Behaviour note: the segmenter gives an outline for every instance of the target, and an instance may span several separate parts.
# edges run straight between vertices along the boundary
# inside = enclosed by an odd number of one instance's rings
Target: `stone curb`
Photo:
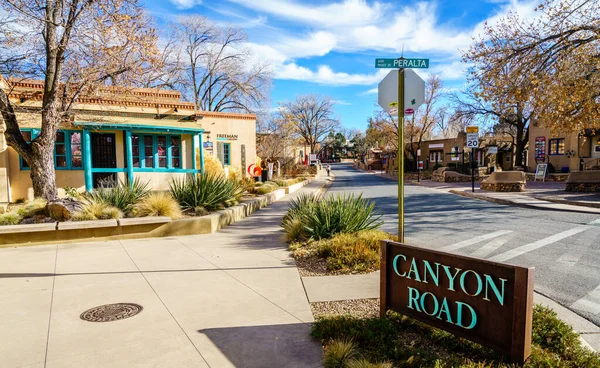
[[[484,200],[493,203],[512,206],[532,209],[548,211],[557,211],[564,212],[577,213],[594,214],[589,211],[575,209],[563,208],[547,208],[540,206],[527,204],[517,203],[504,199],[489,197],[483,195],[475,194],[470,192],[452,189],[447,192],[461,196],[474,199]]]
[[[600,208],[600,203],[591,203],[574,201],[561,199],[551,198],[553,197],[537,196],[533,196],[533,198],[540,200],[556,203],[561,204],[571,205],[584,207],[593,208]]]

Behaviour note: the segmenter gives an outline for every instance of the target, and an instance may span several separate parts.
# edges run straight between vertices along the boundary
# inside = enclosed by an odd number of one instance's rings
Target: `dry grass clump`
[[[17,210],[17,214],[23,218],[36,216],[44,212],[47,204],[46,200],[42,198],[37,198],[32,201],[26,203],[21,206]]]
[[[16,213],[14,212],[6,212],[8,213],[0,214],[0,226],[5,225],[16,225],[20,223],[22,219],[23,218]]]
[[[182,218],[182,212],[178,203],[169,193],[161,192],[152,192],[141,200],[141,201],[133,206],[132,212],[133,217],[164,216],[174,219]]]
[[[212,176],[224,176],[224,171],[223,166],[217,156],[209,154],[205,149],[204,151],[204,165],[205,173]],[[197,167],[199,168],[201,167],[200,156],[200,152],[198,147],[196,150],[196,157]]]
[[[123,217],[123,213],[117,208],[105,202],[91,199],[87,199],[84,203],[82,210],[77,212],[73,214],[72,220],[75,221],[97,220],[106,219],[118,219]]]

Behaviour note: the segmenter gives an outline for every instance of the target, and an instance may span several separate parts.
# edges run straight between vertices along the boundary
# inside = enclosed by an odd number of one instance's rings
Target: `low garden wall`
[[[480,184],[480,189],[483,190],[499,192],[521,192],[525,191],[526,185],[525,173],[521,171],[500,171],[492,173],[492,174]]]
[[[596,170],[592,171],[575,171],[570,173],[566,182],[566,191],[573,192],[600,192],[600,170]]]
[[[228,225],[236,222],[258,210],[283,198],[286,194],[294,192],[311,182],[307,180],[286,188],[282,188],[231,207],[203,216],[173,220],[168,217],[147,217],[86,221],[58,222],[35,224],[0,226],[0,246],[52,244],[88,240],[108,240],[142,238],[205,234],[209,234],[217,231]]]

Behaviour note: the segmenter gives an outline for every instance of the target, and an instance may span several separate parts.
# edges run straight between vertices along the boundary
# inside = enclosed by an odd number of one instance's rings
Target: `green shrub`
[[[84,201],[83,207],[79,212],[74,213],[72,217],[73,221],[99,220],[106,219],[115,219],[122,218],[123,214],[120,209],[109,204],[103,201],[99,201],[94,199],[88,199]]]
[[[16,213],[12,212],[6,212],[8,213],[0,214],[0,225],[15,225],[19,224],[22,219],[23,218]]]
[[[311,335],[323,343],[327,351],[333,340],[354,341],[356,361],[346,363],[345,367],[352,367],[352,363],[359,367],[368,367],[367,362],[391,362],[398,367],[427,367],[500,368],[517,367],[504,362],[506,358],[490,349],[393,312],[388,312],[388,318],[359,318],[348,316],[332,316],[319,318],[312,327]],[[600,367],[600,355],[582,347],[577,335],[548,308],[536,305],[533,311],[533,340],[531,355],[523,367],[532,368]]]
[[[224,209],[228,202],[234,200],[239,200],[244,190],[238,182],[228,180],[223,176],[217,175],[205,174],[203,175],[188,175],[184,178],[172,180],[170,184],[170,190],[171,194],[179,203],[182,208],[188,210],[193,210],[197,207],[201,206],[210,211],[220,209]]]
[[[41,214],[44,212],[47,204],[46,200],[41,198],[37,198],[32,201],[26,203],[19,207],[17,211],[18,215],[24,218],[31,217]]]
[[[266,182],[262,185],[254,189],[255,193],[263,195],[269,193],[270,193],[278,189],[279,189],[279,187],[276,183],[272,182]]]
[[[380,257],[380,245],[382,240],[392,240],[397,241],[397,237],[378,230],[367,230],[352,234],[344,233],[340,233],[329,239],[324,239],[316,242],[317,255],[322,258],[325,258],[329,269],[333,271],[356,272],[369,272],[379,269]]]
[[[239,183],[246,192],[251,193],[252,193],[255,187],[256,182],[253,178],[247,177],[242,179],[241,179]]]
[[[137,217],[156,216],[166,216],[176,220],[182,216],[181,209],[177,201],[176,202],[169,193],[161,192],[153,192],[146,196],[138,203],[133,206],[132,210],[132,214]]]
[[[573,330],[571,326],[559,319],[555,311],[547,307],[535,304],[533,313],[532,342],[538,345],[545,350],[558,356],[559,360],[573,361],[579,363],[575,366],[582,367],[600,366],[600,357],[591,353],[581,345],[578,334]]]
[[[66,186],[62,189],[64,190],[66,195],[73,198],[79,199],[83,196],[76,190],[78,189],[68,186]]]
[[[291,202],[287,213],[282,224],[284,231],[287,229],[286,222],[292,219],[296,219],[300,221],[304,227],[304,233],[301,238],[294,240],[301,240],[305,238],[319,239],[328,238],[338,233],[354,233],[363,230],[377,229],[382,225],[381,216],[373,213],[374,203],[362,198],[362,195],[356,196],[353,194],[341,194],[343,195],[331,196],[319,199],[312,196],[299,197],[299,199]]]
[[[149,187],[149,182],[143,182],[137,178],[136,178],[131,185],[122,181],[117,182],[113,181],[103,182],[101,186],[85,196],[94,202],[102,202],[117,208],[124,213],[129,213],[134,205],[142,200],[141,199],[148,195],[150,191]]]

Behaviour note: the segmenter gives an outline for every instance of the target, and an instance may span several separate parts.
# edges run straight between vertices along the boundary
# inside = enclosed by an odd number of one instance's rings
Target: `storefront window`
[[[177,169],[181,168],[181,137],[173,135],[148,135],[132,134],[132,146],[133,168]]]
[[[70,141],[71,163],[71,168],[82,168],[82,153],[81,136],[81,132],[70,132]]]
[[[166,168],[167,166],[167,137],[165,136],[158,136],[157,139],[158,144],[157,145],[158,167],[162,168]]]
[[[231,144],[229,143],[225,143],[223,146],[223,161],[224,165],[230,165],[230,156]]]
[[[133,167],[135,168],[139,168],[140,166],[140,148],[139,143],[140,145],[140,139],[139,135],[132,135],[132,149]]]
[[[55,146],[55,168],[66,168],[67,166],[66,154],[65,139],[65,132],[58,131],[56,135]]]
[[[55,169],[60,170],[81,170],[83,166],[82,161],[81,131],[58,130],[56,134],[54,149],[54,161]],[[22,136],[28,144],[39,134],[39,130],[27,130],[21,132]],[[30,167],[28,163],[22,158],[20,158],[21,164],[21,169],[29,169]]]
[[[181,166],[180,153],[180,137],[176,136],[171,136],[171,167],[174,168],[180,168]]]
[[[564,155],[565,153],[565,145],[564,138],[557,138],[553,139],[549,139],[549,155]]]

